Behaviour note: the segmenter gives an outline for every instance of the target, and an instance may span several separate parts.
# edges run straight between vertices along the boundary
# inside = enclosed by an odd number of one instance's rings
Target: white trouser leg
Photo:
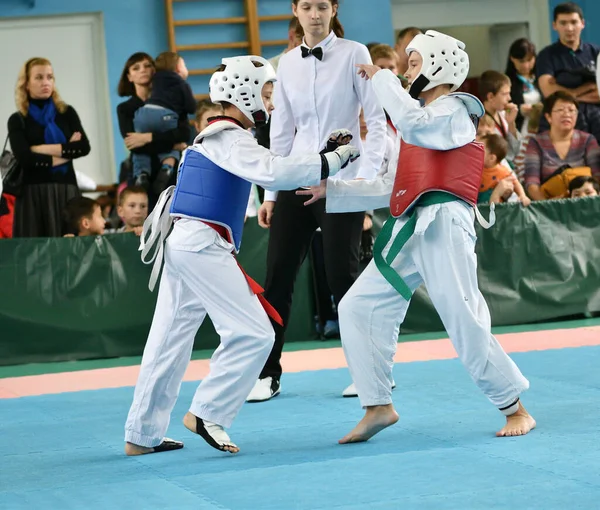
[[[169,425],[170,415],[177,399],[185,371],[190,360],[195,335],[204,318],[206,313],[198,297],[191,291],[182,278],[177,265],[180,261],[174,262],[173,251],[166,245],[165,260],[153,321],[144,351],[140,372],[135,390],[133,403],[130,409],[125,428],[125,440],[141,446],[152,447],[159,445],[162,441]],[[189,262],[193,268],[202,265],[202,258],[195,252]]]
[[[420,249],[413,251],[413,259],[423,279],[432,302],[438,312],[461,361],[476,384],[496,407],[501,408],[513,403],[530,384],[491,333],[491,321],[488,307],[478,287],[477,276],[477,262],[475,252],[475,233],[471,211],[462,203],[453,202],[441,205],[436,217],[422,236],[415,236]]]
[[[393,359],[396,351],[399,328],[405,317],[409,304],[382,275],[376,265],[372,260],[341,301],[338,310],[342,343],[352,379],[355,384],[362,407],[389,404],[393,401],[391,395]],[[411,238],[391,265],[404,280],[413,292],[423,282],[412,261],[411,252],[413,243]],[[394,229],[393,239],[405,221],[399,219]],[[389,248],[389,244],[383,252],[384,258]]]
[[[225,427],[230,427],[257,379],[266,361],[274,343],[274,332],[270,321],[257,296],[253,294],[233,255],[219,246],[213,245],[201,250],[202,259],[198,260],[193,254],[183,251],[173,252],[184,281],[200,299],[220,337],[221,343],[211,358],[209,375],[202,381],[195,394],[190,409],[192,414]]]

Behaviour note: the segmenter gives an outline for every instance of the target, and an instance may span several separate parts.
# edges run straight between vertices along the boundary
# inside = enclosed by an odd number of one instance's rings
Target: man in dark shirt
[[[600,98],[596,81],[596,63],[600,50],[599,46],[581,41],[581,34],[585,26],[583,12],[580,6],[572,2],[557,5],[553,14],[553,29],[559,34],[559,41],[543,49],[537,57],[536,68],[539,86],[544,98],[559,90],[567,92],[574,96],[579,103],[579,114],[576,128],[591,133],[600,141]],[[547,130],[549,126],[544,118],[540,126],[540,131]]]

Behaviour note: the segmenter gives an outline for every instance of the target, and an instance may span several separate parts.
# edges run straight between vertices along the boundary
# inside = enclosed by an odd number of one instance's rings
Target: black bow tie
[[[320,61],[322,61],[323,57],[323,50],[321,47],[317,47],[312,49],[310,49],[304,46],[301,46],[302,58],[306,58],[310,55],[312,55]]]

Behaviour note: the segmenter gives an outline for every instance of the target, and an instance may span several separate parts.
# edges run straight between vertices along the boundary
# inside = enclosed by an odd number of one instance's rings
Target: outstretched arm
[[[299,187],[318,185],[322,179],[335,175],[342,168],[359,156],[358,151],[354,147],[347,145],[340,146],[335,151],[323,154],[310,154],[284,157],[274,154],[258,144],[251,134],[238,130],[222,132],[205,139],[199,147],[195,146],[187,150],[197,150],[201,152],[206,152],[210,159],[227,171],[268,190],[291,190]]]

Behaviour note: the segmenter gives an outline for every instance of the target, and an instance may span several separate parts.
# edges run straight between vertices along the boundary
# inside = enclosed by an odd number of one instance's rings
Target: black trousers
[[[297,274],[309,250],[314,232],[319,226],[322,232],[325,266],[328,284],[337,306],[357,277],[359,269],[359,253],[364,216],[364,212],[333,214],[325,213],[325,201],[321,200],[309,206],[304,206],[307,197],[295,195],[295,191],[279,192],[271,224],[267,256],[267,274],[265,284],[265,297],[281,315],[285,327],[273,323],[276,336],[275,344],[259,378],[264,378],[269,376],[279,379],[282,373],[280,360],[284,343],[284,332],[290,315],[294,286]]]

